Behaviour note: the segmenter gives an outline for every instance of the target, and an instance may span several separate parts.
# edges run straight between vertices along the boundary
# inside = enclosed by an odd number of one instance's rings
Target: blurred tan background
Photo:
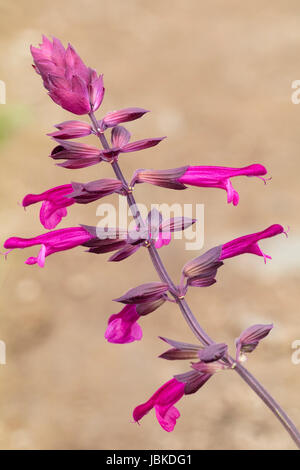
[[[191,289],[187,299],[205,329],[218,341],[227,341],[233,351],[234,338],[249,324],[274,322],[275,329],[248,361],[248,366],[300,427],[300,406],[299,401],[300,367],[291,363],[291,343],[300,337],[299,314],[299,250],[300,246],[299,195],[300,107],[291,102],[292,81],[300,78],[300,4],[295,0],[241,2],[237,1],[124,0],[22,1],[0,1],[1,56],[0,77],[7,85],[7,105],[0,105],[1,197],[1,245],[6,238],[14,235],[31,237],[44,231],[38,220],[39,206],[33,206],[24,212],[18,204],[26,193],[39,192],[71,180],[84,181],[112,175],[110,167],[105,165],[74,171],[59,168],[47,157],[54,145],[46,135],[54,124],[73,118],[48,98],[39,78],[31,68],[30,44],[39,44],[42,33],[59,37],[64,43],[71,42],[87,64],[104,73],[106,93],[99,117],[109,110],[130,106],[144,107],[153,111],[128,127],[136,138],[167,135],[168,139],[156,148],[122,157],[121,162],[128,179],[136,168],[168,168],[187,164],[241,166],[257,162],[266,165],[273,180],[266,186],[257,179],[241,178],[232,182],[241,195],[238,208],[227,204],[225,191],[195,188],[178,193],[141,184],[135,191],[139,202],[205,203],[205,249],[278,222],[291,228],[289,238],[279,237],[260,244],[274,259],[265,266],[262,259],[247,255],[228,261],[219,273],[217,285],[207,289]],[[217,375],[197,394],[182,399],[178,406],[181,416],[173,433],[166,433],[159,426],[153,412],[143,419],[140,427],[130,422],[132,409],[145,400],[173,374],[186,370],[186,365],[156,359],[166,348],[158,339],[158,334],[190,342],[193,338],[175,306],[167,304],[141,321],[145,336],[141,342],[125,345],[111,345],[103,337],[109,315],[120,310],[112,300],[139,283],[158,280],[145,251],[141,250],[133,257],[119,264],[106,263],[107,255],[87,255],[82,247],[47,258],[45,269],[24,265],[25,259],[37,252],[36,248],[14,252],[0,262],[1,294],[0,337],[7,344],[7,364],[0,366],[0,448],[9,449],[295,449],[292,441],[264,405],[233,371]],[[177,281],[181,265],[197,253],[184,251],[184,241],[177,240],[160,252],[173,278]],[[97,224],[95,203],[88,206],[73,206],[59,228],[85,223]],[[118,201],[113,197],[103,202]]]

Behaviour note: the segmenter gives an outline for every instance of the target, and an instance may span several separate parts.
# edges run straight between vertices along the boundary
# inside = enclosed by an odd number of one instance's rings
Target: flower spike
[[[94,113],[100,106],[104,96],[103,75],[86,66],[70,44],[65,48],[57,38],[51,40],[44,36],[38,48],[31,46],[35,70],[41,77],[49,95],[55,103],[76,115],[88,115],[91,123],[74,120],[65,121],[55,126],[56,130],[49,134],[57,143],[50,156],[53,160],[62,161],[56,165],[70,169],[81,169],[103,162],[109,162],[116,178],[100,179],[86,183],[74,182],[54,187],[39,194],[27,194],[22,201],[23,208],[41,202],[40,220],[46,229],[54,229],[67,214],[67,208],[74,204],[87,204],[114,193],[120,194],[126,199],[134,219],[134,226],[128,230],[119,227],[82,225],[48,232],[32,238],[11,237],[5,241],[6,257],[10,251],[39,245],[38,255],[27,259],[26,264],[44,266],[46,257],[54,253],[71,249],[81,245],[92,254],[111,253],[109,261],[123,261],[144,245],[161,282],[149,282],[131,289],[114,301],[124,304],[119,312],[109,316],[104,336],[109,343],[126,344],[141,340],[143,335],[141,325],[143,318],[168,301],[168,307],[178,306],[186,322],[200,343],[195,344],[159,337],[171,347],[158,357],[168,360],[189,360],[189,370],[174,376],[160,387],[147,401],[136,407],[133,412],[134,421],[138,423],[149,412],[154,408],[159,425],[168,432],[172,432],[180,415],[175,405],[183,396],[195,393],[217,372],[225,370],[235,371],[272,411],[300,448],[300,433],[287,415],[258,381],[241,364],[246,358],[270,332],[274,325],[253,325],[243,331],[236,340],[236,358],[229,356],[227,344],[214,342],[201,327],[184,298],[189,286],[207,287],[215,283],[218,270],[226,260],[248,252],[263,257],[265,262],[270,257],[263,252],[259,244],[261,240],[283,233],[287,235],[282,226],[277,223],[260,232],[245,235],[214,247],[186,263],[183,267],[179,285],[174,285],[156,249],[170,243],[172,233],[190,228],[196,220],[185,217],[175,217],[165,220],[157,209],[152,209],[144,220],[132,190],[136,184],[146,183],[174,190],[183,190],[190,186],[217,188],[227,191],[227,202],[237,206],[240,194],[232,187],[232,178],[239,176],[256,177],[267,183],[266,168],[260,164],[254,164],[239,168],[215,166],[185,166],[164,170],[142,169],[136,170],[129,184],[118,164],[119,154],[134,152],[156,146],[164,137],[130,142],[131,134],[122,124],[141,118],[148,111],[142,108],[131,107],[109,112],[100,119]],[[102,144],[100,148],[72,140],[92,135]],[[105,134],[110,129],[111,144]]]

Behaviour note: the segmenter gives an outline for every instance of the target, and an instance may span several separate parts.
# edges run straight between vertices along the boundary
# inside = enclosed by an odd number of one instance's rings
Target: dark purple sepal
[[[117,262],[121,261],[129,257],[135,253],[140,247],[140,245],[137,245],[127,244],[110,257],[108,261]]]
[[[107,113],[105,117],[99,122],[99,127],[103,133],[107,128],[114,127],[121,123],[126,122],[132,121],[138,119],[144,115],[144,114],[150,112],[142,108],[132,107],[131,108],[127,108]]]
[[[217,343],[208,346],[198,351],[198,356],[200,360],[206,363],[217,361],[223,358],[224,356],[227,352],[228,346],[224,343]]]
[[[124,229],[117,227],[102,227],[90,226],[82,224],[79,225],[84,228],[89,234],[93,236],[93,238],[97,238],[101,241],[108,240],[118,240],[116,239],[124,240],[125,244],[128,234],[128,232]]]
[[[270,332],[273,327],[273,324],[258,324],[251,326],[242,332],[240,336],[236,340],[237,356],[238,360],[240,353],[250,353],[255,350],[261,340],[265,338]]]
[[[207,277],[207,275],[220,267],[224,263],[220,259],[222,248],[222,244],[209,250],[204,254],[189,261],[184,265],[183,269],[183,273],[186,277],[191,278],[202,276]]]
[[[120,148],[121,153],[126,153],[133,152],[153,147],[159,144],[162,140],[166,138],[165,135],[164,137],[156,138],[143,139],[143,140],[131,142],[124,145]]]
[[[139,315],[144,316],[154,311],[160,307],[167,299],[167,295],[165,295],[158,299],[153,301],[139,304],[136,306],[136,310]]]
[[[95,201],[113,193],[120,193],[123,187],[122,183],[118,180],[114,179],[102,179],[86,183],[82,183],[72,182],[73,192],[67,196],[74,199],[76,203],[83,204]]]
[[[127,244],[124,240],[111,240],[113,239],[100,240],[97,238],[92,240],[82,245],[89,248],[88,252],[96,254],[101,254],[108,253],[114,251],[119,250]]]
[[[185,387],[184,392],[186,395],[195,393],[196,392],[204,385],[211,376],[211,374],[205,373],[205,374],[195,371],[190,371],[185,373],[177,375],[174,376],[175,379],[180,382],[185,383]]]
[[[186,172],[186,170],[190,167],[186,166],[177,168],[164,170],[158,170],[142,169],[136,170],[134,174],[131,182],[131,186],[140,183],[146,183],[151,184],[169,189],[182,190],[187,188],[187,186],[177,180]]]
[[[190,343],[182,342],[174,340],[164,337],[159,336],[159,338],[165,342],[170,345],[174,348],[184,350],[195,350],[202,349],[202,346],[195,345]]]
[[[54,132],[46,134],[49,136],[65,140],[69,139],[76,138],[84,137],[89,135],[93,132],[90,124],[85,122],[71,120],[67,121],[54,125],[58,130]]]
[[[171,349],[170,349],[158,356],[160,358],[168,360],[184,360],[193,359],[197,358],[197,354],[198,350],[197,349],[193,350],[182,350],[173,348]]]
[[[192,219],[188,217],[176,217],[163,221],[160,225],[160,231],[165,232],[163,231],[167,232],[182,231],[188,228],[196,222],[196,219]]]
[[[216,281],[215,277],[217,273],[217,269],[213,268],[214,269],[211,269],[206,273],[201,274],[201,275],[190,278],[188,278],[187,283],[188,286],[199,287],[208,287],[216,283]],[[221,263],[220,266],[222,265]]]
[[[156,282],[149,283],[143,284],[130,290],[122,296],[118,298],[112,300],[126,304],[136,304],[143,303],[158,299],[162,297],[164,293],[168,290],[168,285],[164,283]]]
[[[188,343],[181,342],[162,337],[158,337],[172,346],[174,347],[168,350],[158,357],[169,360],[182,360],[193,359],[198,358],[198,351],[201,350],[201,346],[199,346]]]

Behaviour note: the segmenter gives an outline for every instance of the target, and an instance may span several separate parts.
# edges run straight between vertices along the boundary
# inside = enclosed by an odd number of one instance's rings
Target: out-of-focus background
[[[179,193],[141,184],[135,191],[139,202],[205,203],[205,249],[245,234],[261,230],[275,222],[290,228],[289,239],[281,236],[260,244],[274,259],[265,266],[262,258],[246,255],[228,261],[219,273],[217,285],[206,289],[190,289],[188,301],[204,328],[218,341],[227,341],[232,351],[235,338],[250,324],[274,322],[274,330],[250,357],[247,365],[300,426],[299,384],[300,367],[291,362],[292,342],[300,338],[299,305],[300,224],[299,220],[300,106],[292,103],[292,82],[300,78],[300,4],[295,0],[241,2],[237,1],[124,0],[16,1],[0,1],[1,56],[0,77],[7,87],[6,105],[0,104],[1,198],[1,242],[13,235],[31,237],[44,231],[38,220],[39,207],[33,205],[25,213],[19,204],[25,194],[39,192],[71,180],[83,182],[112,175],[109,165],[74,171],[58,168],[48,156],[54,145],[45,133],[53,131],[53,124],[73,118],[48,98],[40,80],[31,67],[30,44],[39,44],[42,33],[59,37],[65,44],[71,42],[87,64],[104,73],[106,93],[99,118],[107,111],[130,106],[145,107],[153,112],[128,126],[135,139],[165,135],[169,138],[155,148],[122,157],[121,162],[128,179],[136,168],[169,168],[186,164],[242,166],[257,162],[266,165],[272,178],[266,187],[257,179],[239,178],[232,181],[241,196],[238,207],[227,205],[225,191],[193,188]],[[184,363],[171,363],[157,358],[166,348],[157,335],[188,341],[194,340],[175,305],[166,305],[140,321],[144,331],[143,341],[127,345],[115,345],[105,342],[104,333],[109,315],[121,309],[112,300],[139,283],[158,280],[144,249],[122,263],[106,263],[108,256],[86,254],[82,247],[48,257],[44,269],[24,264],[25,259],[37,252],[36,248],[12,252],[6,260],[0,259],[1,297],[0,337],[7,345],[7,365],[0,365],[0,448],[8,449],[293,449],[294,445],[272,414],[234,372],[216,374],[198,394],[183,398],[178,404],[181,414],[173,433],[162,431],[152,411],[139,426],[131,422],[132,408],[145,400],[165,381],[187,368]],[[172,277],[177,281],[181,265],[199,253],[184,250],[184,241],[176,240],[160,252]],[[96,202],[87,206],[73,206],[59,228],[85,223],[92,225],[98,222]],[[103,202],[119,202],[115,196]]]

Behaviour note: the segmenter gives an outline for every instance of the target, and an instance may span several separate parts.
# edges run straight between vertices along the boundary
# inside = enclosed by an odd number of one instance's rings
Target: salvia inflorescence
[[[48,135],[56,142],[50,156],[59,166],[74,170],[106,162],[111,164],[115,178],[81,182],[67,180],[66,184],[48,189],[39,194],[27,194],[22,203],[24,207],[41,202],[40,223],[49,231],[31,238],[12,237],[6,240],[4,246],[9,250],[39,246],[38,255],[27,258],[26,264],[44,266],[46,257],[54,253],[82,246],[92,253],[111,253],[110,261],[119,262],[132,255],[141,248],[147,248],[160,278],[160,282],[150,282],[133,288],[116,299],[123,307],[120,312],[109,316],[105,337],[110,343],[128,343],[143,339],[140,323],[144,323],[143,317],[158,309],[163,303],[171,301],[177,303],[197,338],[196,345],[164,338],[160,338],[171,347],[159,357],[168,360],[191,360],[189,370],[172,378],[165,383],[145,402],[134,409],[133,418],[137,423],[154,407],[159,424],[165,431],[172,431],[180,414],[175,405],[183,396],[197,392],[217,371],[236,370],[242,377],[263,399],[280,420],[294,439],[299,445],[299,433],[283,411],[278,414],[279,406],[241,364],[271,330],[273,325],[253,325],[242,332],[236,342],[236,353],[233,359],[228,352],[228,346],[223,343],[215,343],[202,329],[190,310],[184,298],[189,286],[208,287],[215,283],[218,271],[227,259],[246,253],[251,253],[263,257],[265,262],[270,257],[261,250],[259,241],[285,232],[281,225],[275,224],[258,232],[242,236],[214,247],[186,263],[182,269],[180,284],[176,287],[169,277],[156,250],[170,243],[173,231],[182,231],[194,224],[195,220],[184,217],[176,217],[165,220],[157,210],[152,210],[144,220],[138,211],[133,212],[136,223],[134,230],[127,231],[117,227],[99,228],[84,225],[60,229],[55,229],[74,204],[87,204],[115,193],[125,196],[132,208],[136,201],[132,194],[135,185],[145,183],[173,190],[183,190],[190,186],[224,189],[227,194],[227,202],[236,206],[239,201],[239,194],[233,187],[231,179],[239,176],[256,177],[266,182],[266,167],[256,163],[245,167],[237,168],[214,166],[192,166],[188,164],[179,168],[163,169],[139,169],[135,171],[129,184],[125,179],[118,163],[122,155],[157,146],[165,137],[151,138],[135,141],[123,124],[143,117],[149,110],[133,107],[110,112],[99,119],[94,115],[102,103],[105,92],[102,75],[85,65],[71,44],[65,49],[59,39],[43,37],[42,43],[37,47],[31,47],[35,71],[39,74],[48,93],[54,102],[75,115],[85,115],[89,117],[89,122],[70,120],[55,125],[56,130]],[[90,135],[96,135],[102,144],[101,148],[83,143],[75,140]]]

